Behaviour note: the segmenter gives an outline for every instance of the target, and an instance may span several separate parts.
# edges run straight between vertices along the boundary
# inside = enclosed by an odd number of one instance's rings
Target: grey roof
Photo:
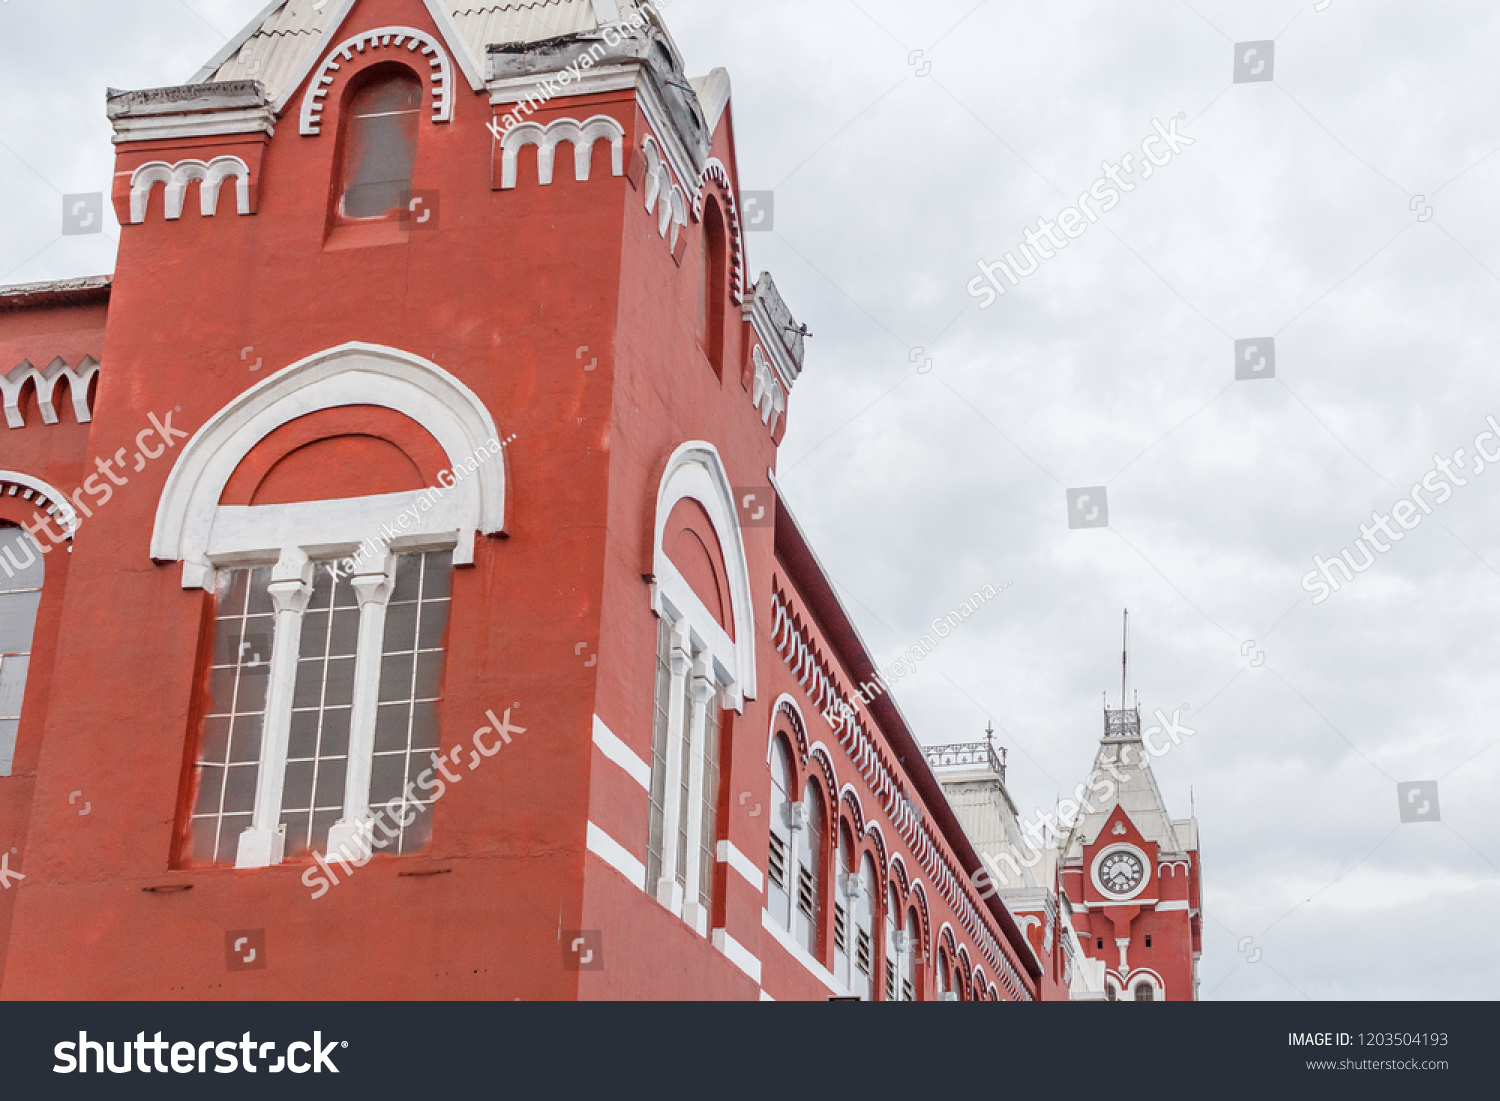
[[[1101,741],[1090,780],[1107,781],[1118,790],[1108,802],[1094,797],[1092,812],[1086,810],[1074,826],[1064,848],[1065,856],[1071,859],[1081,857],[1084,844],[1096,840],[1116,806],[1121,806],[1144,839],[1157,843],[1164,853],[1181,853],[1196,845],[1196,822],[1190,819],[1179,825],[1192,825],[1187,846],[1167,811],[1149,763],[1149,758],[1138,732],[1123,737],[1106,735]],[[1125,776],[1123,783],[1114,779],[1111,770]]]
[[[192,78],[191,83],[257,80],[266,85],[273,100],[281,102],[307,73],[311,55],[336,43],[325,44],[348,14],[353,0],[330,0],[316,7],[314,0],[274,0]],[[428,0],[440,30],[455,32],[462,42],[449,44],[455,48],[467,47],[468,62],[481,71],[488,44],[535,42],[598,30],[611,20],[601,21],[599,13],[618,10],[620,20],[627,20],[641,10],[660,28],[650,9],[632,0]]]

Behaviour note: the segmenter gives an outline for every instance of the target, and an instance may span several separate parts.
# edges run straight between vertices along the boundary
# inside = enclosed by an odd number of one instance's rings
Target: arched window
[[[939,1000],[950,1000],[948,996],[953,991],[950,973],[950,965],[946,949],[940,947],[938,953],[937,978],[937,984]]]
[[[834,884],[834,977],[847,988],[851,988],[851,977],[853,973],[854,939],[851,914],[858,895],[858,877],[855,871],[856,866],[853,839],[848,825],[840,821],[838,836],[838,851]]]
[[[771,769],[772,782],[768,864],[769,896],[768,911],[780,927],[789,929],[791,925],[790,899],[792,892],[791,881],[793,833],[792,828],[793,815],[790,794],[793,782],[788,744],[784,735],[778,733],[773,742]]]
[[[742,710],[744,697],[754,694],[754,667],[750,650],[734,640],[754,638],[753,616],[748,601],[749,580],[730,484],[716,450],[706,442],[682,444],[669,460],[658,491],[652,566],[651,609],[657,618],[658,644],[646,890],[704,937],[711,935],[718,864],[719,759],[732,734],[730,710]],[[784,861],[780,869],[784,890],[791,865]]]
[[[874,862],[868,853],[861,860],[859,876],[855,882],[859,897],[850,899],[854,922],[853,982],[851,988],[854,994],[865,1000],[873,1000],[875,988],[874,977],[874,941],[876,910],[880,902],[880,895]]]
[[[18,527],[3,523],[0,527],[0,776],[11,776],[32,645],[34,628],[45,572],[44,559],[31,538]]]
[[[1106,995],[1108,1001],[1115,1001],[1119,1000],[1118,994],[1119,994],[1117,986],[1112,982],[1106,984]]]
[[[706,201],[703,216],[703,240],[699,304],[700,335],[703,349],[719,380],[723,379],[725,338],[725,300],[728,293],[728,250],[725,223],[717,200],[710,196]]]
[[[821,959],[818,942],[821,923],[821,865],[824,830],[823,802],[816,784],[808,782],[803,802],[805,809],[801,816],[806,825],[794,835],[795,863],[797,868],[795,930],[796,939],[815,958]]]
[[[899,1001],[898,973],[901,952],[899,920],[901,913],[901,901],[896,887],[894,883],[888,886],[885,899],[884,978],[884,1001]]]
[[[921,928],[917,912],[914,907],[907,910],[905,925],[902,934],[902,944],[900,976],[901,980],[901,1001],[916,1001],[918,988],[916,963],[921,946]]]
[[[181,562],[184,588],[203,588],[217,599],[194,706],[196,723],[173,861],[267,868],[300,851],[324,849],[328,887],[341,882],[329,865],[362,866],[374,852],[400,856],[426,844],[433,805],[446,789],[435,766],[452,569],[473,563],[475,537],[504,527],[504,457],[494,420],[474,394],[438,366],[391,349],[348,344],[301,360],[240,395],[185,445],[161,495],[150,549],[154,560]],[[510,738],[508,725],[473,735],[473,758],[493,756]],[[371,412],[347,413],[355,402],[391,413],[379,436],[349,431],[351,415],[367,426]],[[407,514],[398,550],[380,535],[382,520]],[[277,440],[316,440],[288,451],[257,446],[283,430]],[[464,472],[463,479],[432,477],[441,462]]]
[[[1142,981],[1137,983],[1134,989],[1134,1000],[1138,1002],[1149,1002],[1155,1000],[1155,993],[1153,985],[1147,981]]]
[[[380,64],[359,75],[348,90],[343,131],[341,196],[337,214],[342,219],[368,219],[384,217],[402,206],[404,193],[411,191],[423,94],[422,82],[408,69],[398,64]]]

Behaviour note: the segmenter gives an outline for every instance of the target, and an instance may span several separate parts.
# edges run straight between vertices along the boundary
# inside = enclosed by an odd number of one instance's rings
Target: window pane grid
[[[452,552],[398,556],[393,592],[386,612],[369,811],[398,833],[381,852],[403,856],[420,850],[431,837],[431,794],[415,786],[417,777],[431,768],[431,755],[440,748],[438,712],[441,695],[445,635],[451,603]],[[384,808],[395,800],[401,811],[394,819]],[[376,841],[386,838],[377,830]]]
[[[662,873],[662,854],[664,845],[665,791],[670,714],[671,648],[671,629],[665,618],[658,618],[658,637],[652,750],[646,881],[648,892],[654,894]]]
[[[199,736],[195,776],[195,802],[189,822],[189,857],[203,864],[233,864],[239,835],[250,823],[258,776],[265,701],[269,680],[274,617],[268,591],[271,569],[265,567],[221,572],[219,581],[213,665],[210,674],[210,705]]]
[[[716,689],[706,706],[704,761],[703,774],[701,847],[699,870],[699,900],[706,913],[711,913],[714,875],[716,868],[716,837],[719,784],[720,717],[723,704],[721,692]]]
[[[326,850],[329,828],[343,816],[359,616],[358,602],[349,575],[337,576],[327,563],[317,565],[312,595],[303,617],[280,821],[286,826],[285,854],[289,857],[313,850]]]

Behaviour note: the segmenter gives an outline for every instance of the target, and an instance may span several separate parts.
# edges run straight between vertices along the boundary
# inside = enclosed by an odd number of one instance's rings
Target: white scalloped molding
[[[744,236],[735,193],[726,168],[717,158],[710,158],[705,166],[694,201],[693,220],[701,222],[708,185],[711,181],[718,184],[729,228],[733,270],[732,293],[734,304],[743,306],[746,287],[745,256]]]
[[[765,357],[761,347],[758,343],[753,350],[752,357],[754,365],[752,403],[761,413],[763,424],[768,425],[770,432],[774,436],[780,416],[785,412],[786,406],[785,392],[774,370]]]
[[[222,156],[207,162],[195,159],[186,159],[172,164],[162,161],[149,162],[138,167],[132,175],[130,187],[130,212],[132,225],[144,222],[152,188],[158,183],[165,184],[165,216],[167,220],[179,220],[182,216],[188,183],[200,181],[200,214],[204,217],[214,217],[220,188],[224,180],[233,177],[236,181],[236,210],[239,215],[250,215],[250,170],[244,161],[234,156]]]
[[[0,470],[0,496],[19,496],[24,500],[34,502],[50,515],[58,519],[67,538],[72,539],[80,522],[76,511],[61,492],[46,482],[17,472]]]
[[[69,392],[76,420],[80,423],[87,423],[92,419],[88,403],[88,391],[90,383],[99,370],[99,363],[86,354],[76,368],[70,366],[59,356],[43,370],[35,367],[25,359],[7,375],[0,375],[0,387],[7,423],[10,429],[24,428],[25,422],[20,407],[20,397],[26,381],[33,381],[43,422],[48,425],[56,425],[59,421],[54,402],[55,390],[59,380],[66,378],[69,384]]]
[[[657,214],[659,235],[666,239],[670,229],[670,247],[675,252],[680,231],[687,225],[688,210],[684,191],[675,181],[673,171],[653,136],[648,135],[643,141],[642,152],[646,162],[646,177],[644,183],[646,212]]]
[[[448,54],[436,40],[422,31],[407,27],[382,27],[355,35],[333,49],[318,68],[303,98],[299,132],[305,136],[319,135],[324,100],[335,80],[335,74],[341,69],[340,60],[352,61],[356,52],[363,54],[370,49],[403,48],[412,53],[419,51],[430,63],[434,123],[451,121],[453,108],[452,66]]]
[[[557,119],[545,126],[530,122],[520,124],[506,132],[502,141],[502,190],[515,189],[518,185],[519,152],[529,144],[538,146],[538,171],[540,184],[544,186],[553,183],[556,146],[569,141],[574,147],[574,179],[582,183],[590,178],[593,146],[600,140],[611,142],[612,175],[624,176],[624,129],[618,121],[607,115],[596,115],[582,122],[568,118]]]

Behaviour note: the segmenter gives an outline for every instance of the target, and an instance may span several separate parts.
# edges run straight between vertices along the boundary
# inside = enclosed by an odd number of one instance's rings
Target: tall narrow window
[[[403,194],[411,190],[417,137],[422,108],[423,84],[410,71],[399,65],[379,65],[365,72],[349,97],[344,134],[342,196],[338,213],[346,219],[367,219],[385,216],[401,205]]]
[[[725,223],[717,201],[711,197],[705,203],[703,219],[703,249],[699,315],[703,348],[717,376],[723,378],[725,346],[725,300],[729,292],[727,260],[728,253]]]
[[[647,859],[647,883],[652,890],[662,877],[663,830],[665,822],[668,740],[671,728],[672,628],[663,616],[657,620],[658,636],[654,707]]]
[[[303,616],[280,821],[286,826],[285,856],[296,856],[311,850],[326,851],[329,830],[343,815],[354,690],[354,676],[360,612],[350,578],[323,566],[316,571],[310,603]]]
[[[884,1000],[889,1001],[899,1001],[898,975],[901,953],[901,934],[899,922],[901,912],[900,901],[895,885],[891,884],[886,896],[885,917],[884,974]]]
[[[795,934],[798,941],[815,958],[821,958],[819,950],[819,935],[821,912],[821,854],[824,837],[822,799],[817,787],[810,782],[806,788],[804,799],[806,828],[800,831],[796,841],[796,860],[797,878],[795,886],[796,895]]]
[[[916,1001],[917,981],[917,972],[916,963],[921,942],[919,918],[915,909],[908,909],[904,928],[901,958],[901,1001]]]
[[[857,904],[859,879],[855,869],[854,845],[848,826],[840,821],[838,833],[837,872],[834,889],[834,934],[835,978],[846,987],[851,987],[855,936],[852,927],[853,908]]]
[[[431,788],[425,791],[414,786],[417,778],[431,767],[431,754],[440,748],[438,716],[445,651],[444,640],[451,604],[452,551],[398,557],[383,633],[378,702],[368,809],[374,815],[398,802],[402,812],[391,821],[400,834],[384,852],[403,855],[420,850],[431,836]]]
[[[854,968],[852,992],[865,1000],[873,1000],[875,988],[874,975],[874,938],[876,911],[880,897],[873,859],[866,853],[862,860],[857,885],[859,896],[852,900],[854,916]]]
[[[661,616],[659,623],[647,855],[647,889],[658,901],[707,936],[712,915],[714,874],[717,866],[719,760],[725,692],[716,675],[717,662],[701,646],[696,632],[684,622],[674,624]]]
[[[938,995],[940,1000],[950,1000],[947,996],[951,993],[952,989],[950,974],[950,966],[946,949],[939,948],[938,955],[937,978]]]
[[[772,782],[769,833],[768,876],[769,882],[768,911],[780,927],[791,929],[790,902],[793,889],[792,880],[793,811],[789,794],[792,784],[789,750],[783,737],[778,734],[773,743],[771,770]]]
[[[714,871],[716,864],[720,745],[722,736],[721,719],[723,712],[723,693],[715,686],[706,707],[704,727],[703,773],[701,803],[699,902],[705,914],[712,914]]]
[[[210,675],[208,713],[201,728],[196,766],[196,796],[190,823],[190,856],[196,862],[206,864],[234,863],[240,834],[250,826],[257,785],[275,619],[269,591],[270,567],[220,571],[213,663]]]
[[[18,527],[0,526],[0,777],[12,774],[23,699],[29,666],[36,617],[44,579],[44,557],[36,548],[32,539]]]

